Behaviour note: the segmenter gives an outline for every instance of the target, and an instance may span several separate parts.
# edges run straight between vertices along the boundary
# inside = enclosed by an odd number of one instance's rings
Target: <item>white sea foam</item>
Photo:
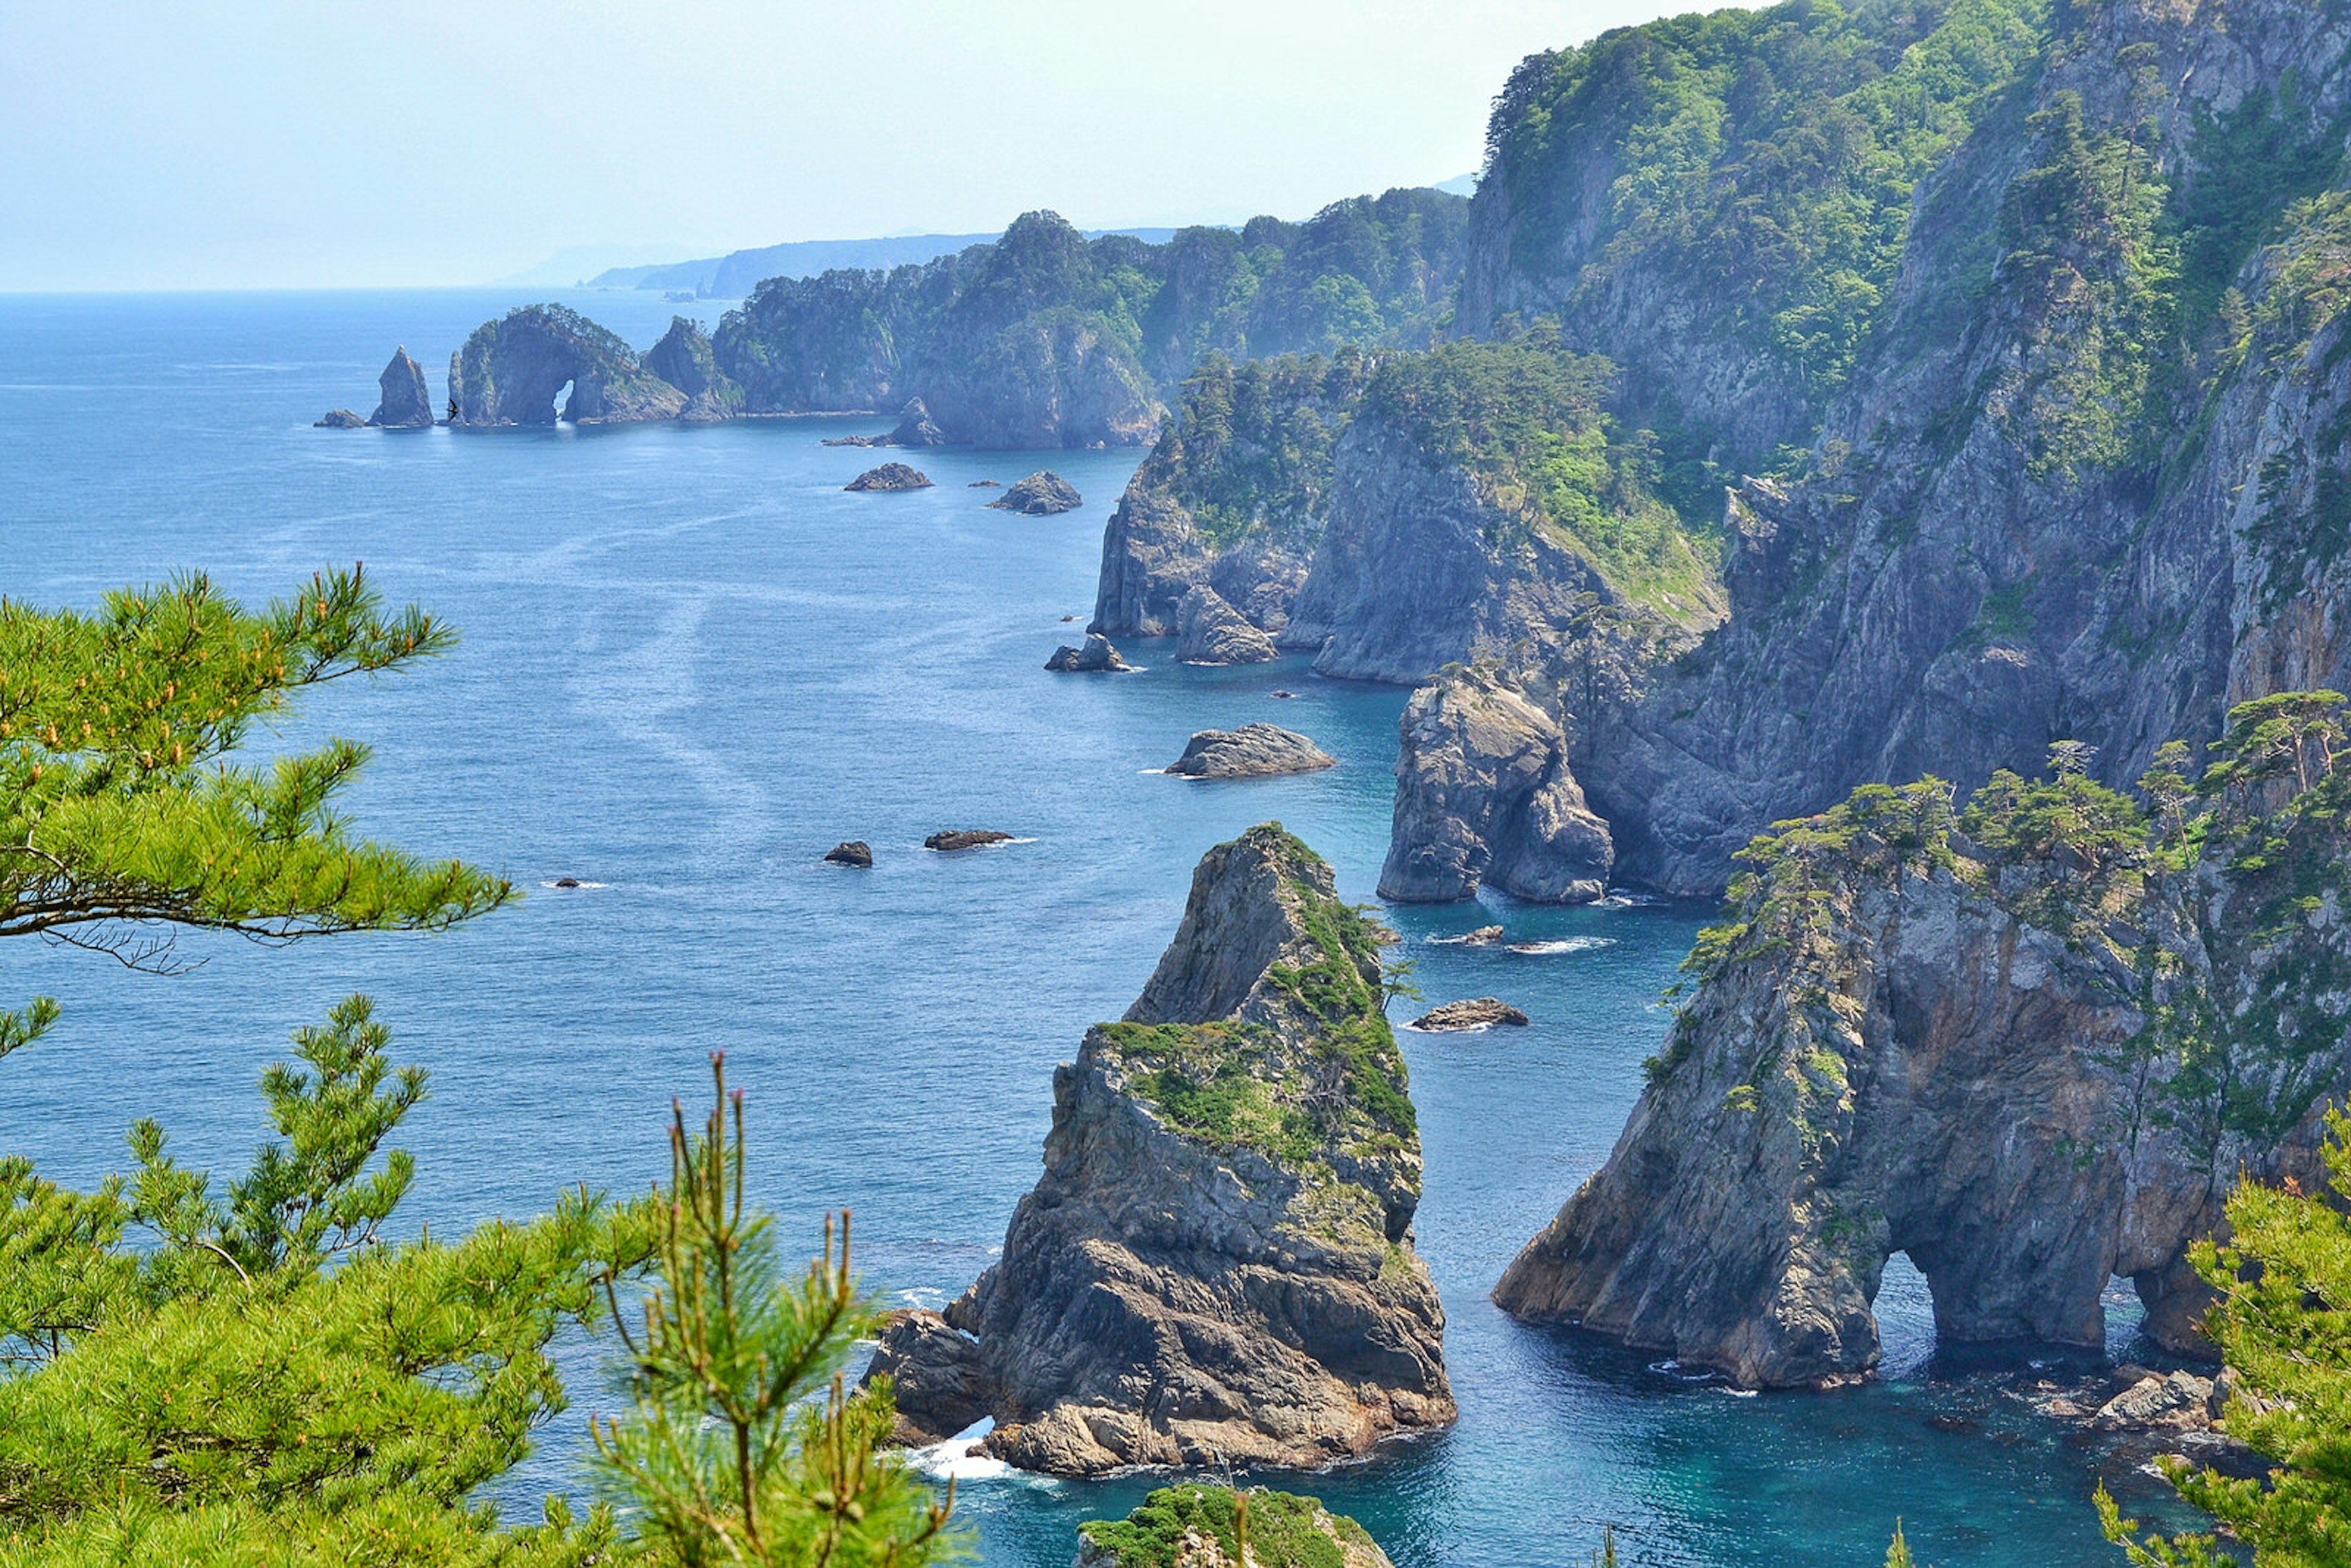
[[[974,1450],[992,1432],[995,1423],[991,1417],[985,1417],[943,1442],[912,1450],[909,1458],[917,1470],[936,1479],[950,1479],[959,1482],[987,1481],[1009,1481],[1045,1490],[1058,1490],[1064,1485],[1059,1479],[1019,1470],[1007,1462]]]
[[[1616,938],[1582,936],[1563,939],[1510,944],[1507,946],[1506,951],[1525,956],[1557,956],[1589,951],[1614,945]]]
[[[581,879],[575,879],[567,883],[549,878],[539,883],[541,887],[569,892],[604,889],[611,885],[606,883]]]

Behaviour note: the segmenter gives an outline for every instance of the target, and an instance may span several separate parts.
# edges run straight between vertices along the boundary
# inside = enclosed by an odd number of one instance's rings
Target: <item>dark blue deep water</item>
[[[1369,899],[1386,837],[1399,690],[1321,682],[1296,662],[1228,673],[1182,667],[1165,645],[1133,649],[1149,672],[1119,678],[1050,676],[1040,666],[1090,612],[1102,526],[1134,454],[921,455],[938,488],[903,496],[841,492],[874,455],[819,442],[882,420],[502,433],[319,431],[309,423],[330,406],[373,407],[375,372],[403,342],[441,386],[449,350],[508,297],[442,293],[0,299],[0,593],[83,605],[109,588],[199,568],[255,601],[290,591],[316,566],[360,559],[393,599],[419,601],[464,630],[455,654],[414,674],[324,691],[267,745],[350,735],[378,754],[348,807],[369,832],[500,869],[529,896],[446,937],[360,937],[276,950],[229,940],[183,942],[191,973],[142,977],[86,953],[8,944],[0,997],[58,996],[64,1022],[0,1070],[0,1145],[77,1183],[120,1166],[126,1124],[157,1114],[184,1161],[237,1169],[266,1131],[254,1084],[291,1029],[364,989],[434,1088],[403,1132],[421,1169],[407,1223],[534,1212],[570,1182],[639,1189],[662,1169],[668,1103],[703,1095],[713,1049],[748,1092],[759,1194],[812,1242],[828,1207],[853,1206],[866,1277],[890,1298],[938,1301],[977,1274],[1038,1169],[1052,1072],[1091,1021],[1122,1012],[1172,934],[1197,855],[1254,821],[1278,817],[1332,861],[1344,893]],[[1405,1568],[1502,1568],[1583,1561],[1609,1521],[1639,1563],[1876,1563],[1897,1514],[1922,1559],[1945,1567],[2110,1563],[2088,1502],[2098,1463],[1985,1382],[1936,1364],[1923,1285],[1897,1259],[1884,1298],[1890,1377],[1843,1396],[1734,1397],[1604,1346],[1522,1330],[1486,1300],[1503,1265],[1610,1148],[1667,1021],[1657,999],[1705,911],[1650,905],[1556,912],[1499,905],[1393,911],[1430,999],[1497,993],[1533,1015],[1527,1030],[1405,1040],[1426,1145],[1419,1241],[1445,1296],[1458,1427],[1343,1469],[1285,1480],[1364,1519]],[[1150,1481],[969,1480],[959,1493],[991,1568],[1067,1563],[1077,1520],[1131,1506]],[[1155,774],[1195,729],[1261,718],[1303,729],[1343,760],[1328,774],[1205,786]],[[611,1399],[595,1345],[569,1353],[576,1400],[498,1499],[525,1516],[548,1490],[576,1487],[587,1413]],[[1050,462],[1086,495],[1082,512],[1035,520],[984,510],[971,479],[1009,480]],[[668,307],[633,294],[576,300],[642,347],[665,326]],[[1491,920],[1562,950],[1534,956],[1427,944]],[[918,850],[927,831],[999,827],[1032,841],[949,859]],[[818,863],[825,848],[857,836],[877,851],[869,875]],[[2147,1482],[2116,1464],[2109,1481],[2143,1501]]]

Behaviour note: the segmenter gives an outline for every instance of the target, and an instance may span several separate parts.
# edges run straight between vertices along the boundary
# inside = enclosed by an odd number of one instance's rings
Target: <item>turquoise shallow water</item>
[[[419,600],[464,629],[458,652],[420,673],[326,691],[282,735],[287,745],[346,733],[379,754],[350,809],[370,831],[496,866],[530,892],[526,903],[443,938],[362,938],[281,949],[197,939],[186,975],[138,977],[89,955],[15,943],[0,971],[7,998],[48,990],[67,1006],[54,1034],[0,1067],[0,1145],[75,1181],[120,1166],[126,1124],[158,1114],[185,1161],[236,1166],[266,1132],[254,1083],[291,1028],[363,988],[434,1084],[404,1135],[421,1166],[410,1223],[534,1211],[570,1181],[636,1188],[657,1173],[669,1099],[701,1094],[714,1048],[750,1095],[757,1186],[810,1240],[828,1206],[853,1206],[867,1278],[893,1299],[938,1301],[977,1275],[1038,1169],[1053,1064],[1133,998],[1173,930],[1196,856],[1255,821],[1278,817],[1333,861],[1343,893],[1368,899],[1384,848],[1399,691],[1318,681],[1295,662],[1228,673],[1181,667],[1165,644],[1133,649],[1148,672],[1121,678],[1048,676],[1042,660],[1090,612],[1101,528],[1134,454],[922,455],[939,488],[905,496],[845,496],[838,487],[875,456],[819,439],[886,420],[529,433],[336,433],[308,428],[329,406],[372,407],[373,375],[401,341],[440,380],[451,347],[511,298],[445,293],[0,299],[0,592],[43,602],[89,602],[103,589],[198,566],[257,601],[325,563],[362,559],[393,598]],[[1634,1563],[1875,1564],[1898,1513],[1923,1562],[2043,1567],[2116,1561],[2094,1529],[2094,1460],[1977,1376],[1935,1363],[1924,1286],[1896,1260],[1884,1299],[1889,1379],[1844,1396],[1737,1398],[1602,1345],[1522,1330],[1485,1299],[1501,1267],[1611,1146],[1667,1019],[1656,1000],[1705,911],[1666,905],[1548,912],[1497,905],[1394,911],[1429,999],[1500,994],[1534,1016],[1527,1030],[1405,1039],[1428,1169],[1418,1239],[1445,1295],[1458,1427],[1293,1484],[1364,1519],[1405,1568],[1580,1562],[1611,1521]],[[1150,1480],[966,1482],[960,1495],[991,1568],[1066,1563],[1076,1520],[1131,1506]],[[1198,784],[1155,775],[1194,729],[1259,718],[1301,728],[1343,760],[1325,775],[1248,784]],[[499,1499],[526,1513],[547,1489],[576,1486],[586,1414],[610,1398],[592,1344],[568,1351],[576,1399]],[[1087,496],[1081,513],[1034,520],[987,511],[969,482],[1051,464]],[[604,294],[576,301],[643,346],[667,322],[658,300]],[[951,859],[918,850],[927,831],[997,826],[1034,841]],[[1428,943],[1499,918],[1541,956]],[[874,844],[871,874],[820,865],[821,851],[849,836]]]

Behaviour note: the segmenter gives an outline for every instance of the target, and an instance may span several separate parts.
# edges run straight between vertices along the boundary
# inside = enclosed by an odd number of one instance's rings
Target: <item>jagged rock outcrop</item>
[[[2132,805],[2077,775],[2033,787],[2000,775],[1954,825],[1947,786],[1872,787],[1762,849],[1729,923],[1702,936],[1695,959],[1701,976],[1613,1154],[1502,1276],[1495,1300],[1522,1319],[1580,1325],[1757,1386],[1833,1384],[1866,1374],[1879,1356],[1872,1304],[1889,1253],[1906,1250],[1931,1287],[1938,1344],[2030,1341],[2095,1348],[2105,1343],[2101,1293],[2112,1274],[2131,1276],[2147,1304],[2147,1333],[2188,1354],[2208,1297],[2182,1254],[2223,1222],[2222,1199],[2241,1176],[2314,1178],[2322,1107],[2351,1088],[2351,877],[2344,779],[2328,776],[2274,811],[2266,803],[2294,789],[2291,761],[2283,785],[2237,772],[2212,816],[2191,831],[2176,821],[2148,831]]]
[[[853,492],[902,492],[934,487],[934,483],[927,476],[905,464],[891,462],[862,473],[842,488]]]
[[[1181,758],[1165,769],[1168,774],[1205,779],[1236,779],[1270,777],[1324,769],[1335,766],[1337,760],[1302,735],[1268,723],[1255,722],[1230,731],[1209,730],[1195,733]]]
[[[336,409],[330,411],[314,423],[314,428],[348,429],[367,428],[368,422],[353,411],[347,409]]]
[[[477,329],[452,359],[450,382],[455,423],[468,425],[546,425],[557,423],[556,395],[571,386],[559,417],[573,423],[611,423],[677,419],[687,409],[686,393],[642,366],[624,340],[565,306],[540,305],[519,308]]]
[[[1124,1020],[1090,1030],[1075,1061],[1058,1068],[1044,1176],[1014,1213],[1000,1260],[944,1313],[905,1313],[884,1334],[872,1371],[894,1377],[904,1437],[931,1441],[992,1416],[987,1451],[1026,1469],[1089,1475],[1132,1464],[1317,1464],[1364,1452],[1384,1436],[1451,1421],[1437,1296],[1410,1242],[1420,1183],[1418,1139],[1401,1058],[1383,1015],[1378,934],[1336,896],[1328,866],[1276,825],[1266,823],[1203,858],[1176,936]]]
[[[687,398],[686,406],[678,417],[689,423],[716,423],[742,411],[744,400],[741,389],[717,367],[711,342],[697,324],[682,316],[676,316],[663,338],[644,355],[643,368],[677,389]]]
[[[1605,894],[1614,853],[1607,825],[1588,810],[1568,761],[1567,738],[1554,719],[1526,695],[1488,672],[1458,667],[1416,692],[1400,720],[1401,739],[1391,843],[1377,889],[1382,897],[1403,902],[1441,902],[1472,897],[1482,884],[1540,903],[1589,903]]]
[[[1236,664],[1270,661],[1280,654],[1271,638],[1247,620],[1206,582],[1193,584],[1178,604],[1179,657],[1186,663],[1208,664]]]
[[[925,448],[947,445],[946,434],[934,422],[924,400],[918,397],[909,401],[901,411],[899,422],[886,439],[886,444],[908,447]]]
[[[1083,503],[1080,493],[1065,480],[1050,470],[1038,470],[1016,482],[1000,496],[987,504],[992,509],[1001,509],[1029,516],[1051,516],[1075,509]]]
[[[1226,1487],[1189,1483],[1154,1490],[1125,1519],[1092,1521],[1080,1526],[1080,1548],[1074,1568],[1394,1568],[1391,1561],[1356,1521],[1331,1513],[1319,1500],[1256,1487],[1239,1494]]]
[[[861,869],[871,868],[873,863],[873,856],[869,844],[862,841],[844,841],[822,857],[825,862]]]
[[[422,366],[401,346],[380,375],[380,403],[367,422],[370,425],[386,428],[429,428],[436,423],[435,412]]]
[[[1060,645],[1043,666],[1053,673],[1127,673],[1134,668],[1107,639],[1098,634],[1089,634],[1082,647]]]

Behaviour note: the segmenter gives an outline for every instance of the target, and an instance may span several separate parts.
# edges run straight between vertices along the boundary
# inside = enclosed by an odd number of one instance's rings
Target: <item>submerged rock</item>
[[[1524,1012],[1492,997],[1444,1003],[1412,1021],[1411,1028],[1428,1032],[1458,1031],[1481,1029],[1497,1025],[1527,1026],[1531,1020]]]
[[[932,487],[933,482],[926,476],[904,464],[893,462],[867,471],[844,486],[845,490],[855,492],[893,492]]]
[[[1089,634],[1082,648],[1061,644],[1048,660],[1045,669],[1058,673],[1082,673],[1125,672],[1134,668],[1105,638],[1098,634]]]
[[[1123,1520],[1092,1521],[1079,1526],[1080,1548],[1074,1568],[1394,1568],[1391,1560],[1356,1521],[1331,1513],[1318,1499],[1257,1488],[1239,1494],[1226,1487],[1188,1483],[1155,1490]]]
[[[969,482],[967,487],[978,488],[1001,488],[999,482],[995,480],[984,478]],[[1065,620],[1076,619],[1074,616],[1067,616]]]
[[[314,423],[314,428],[351,429],[366,428],[369,423],[353,411],[347,409],[334,409]]]
[[[1196,584],[1186,592],[1178,606],[1179,657],[1186,663],[1208,664],[1235,664],[1270,661],[1279,655],[1273,639],[1238,612],[1212,586]]]
[[[1039,470],[1014,483],[998,497],[987,504],[992,509],[1002,509],[1029,516],[1055,515],[1080,507],[1083,501],[1076,489],[1050,470]]]
[[[422,366],[406,352],[404,346],[398,348],[380,377],[380,403],[367,423],[373,426],[390,428],[425,428],[436,423],[434,411]]]
[[[862,841],[847,841],[841,843],[823,856],[824,862],[861,868],[870,868],[874,861],[870,846]]]
[[[1165,770],[1170,774],[1206,779],[1231,779],[1268,777],[1313,771],[1334,767],[1337,760],[1302,735],[1259,721],[1230,731],[1209,730],[1195,733],[1181,758]]]
[[[999,1261],[944,1313],[908,1312],[885,1333],[871,1373],[896,1378],[902,1438],[931,1442],[991,1416],[987,1451],[1024,1469],[1091,1475],[1134,1464],[1318,1464],[1363,1453],[1383,1437],[1453,1419],[1441,1346],[1443,1308],[1411,1241],[1420,1187],[1419,1143],[1402,1058],[1384,1017],[1377,933],[1335,894],[1329,867],[1275,824],[1261,825],[1204,857],[1176,937],[1124,1020],[1091,1029],[1074,1062],[1058,1068],[1044,1176],[1014,1213]]]
[[[990,844],[1011,841],[1014,834],[990,830],[956,830],[933,833],[925,840],[924,847],[929,850],[951,852]]]
[[[1525,695],[1492,675],[1458,667],[1416,692],[1402,717],[1391,845],[1378,884],[1379,896],[1401,902],[1440,902],[1471,898],[1482,883],[1537,903],[1588,903],[1604,896],[1614,851],[1607,826],[1590,810],[1568,763],[1566,737],[1556,721]]]
[[[672,420],[686,411],[687,395],[640,364],[625,341],[577,312],[555,304],[519,308],[477,329],[452,359],[450,379],[452,423],[468,425],[552,425],[559,417],[554,400],[568,383],[571,391],[559,414],[563,420],[580,424]]]

